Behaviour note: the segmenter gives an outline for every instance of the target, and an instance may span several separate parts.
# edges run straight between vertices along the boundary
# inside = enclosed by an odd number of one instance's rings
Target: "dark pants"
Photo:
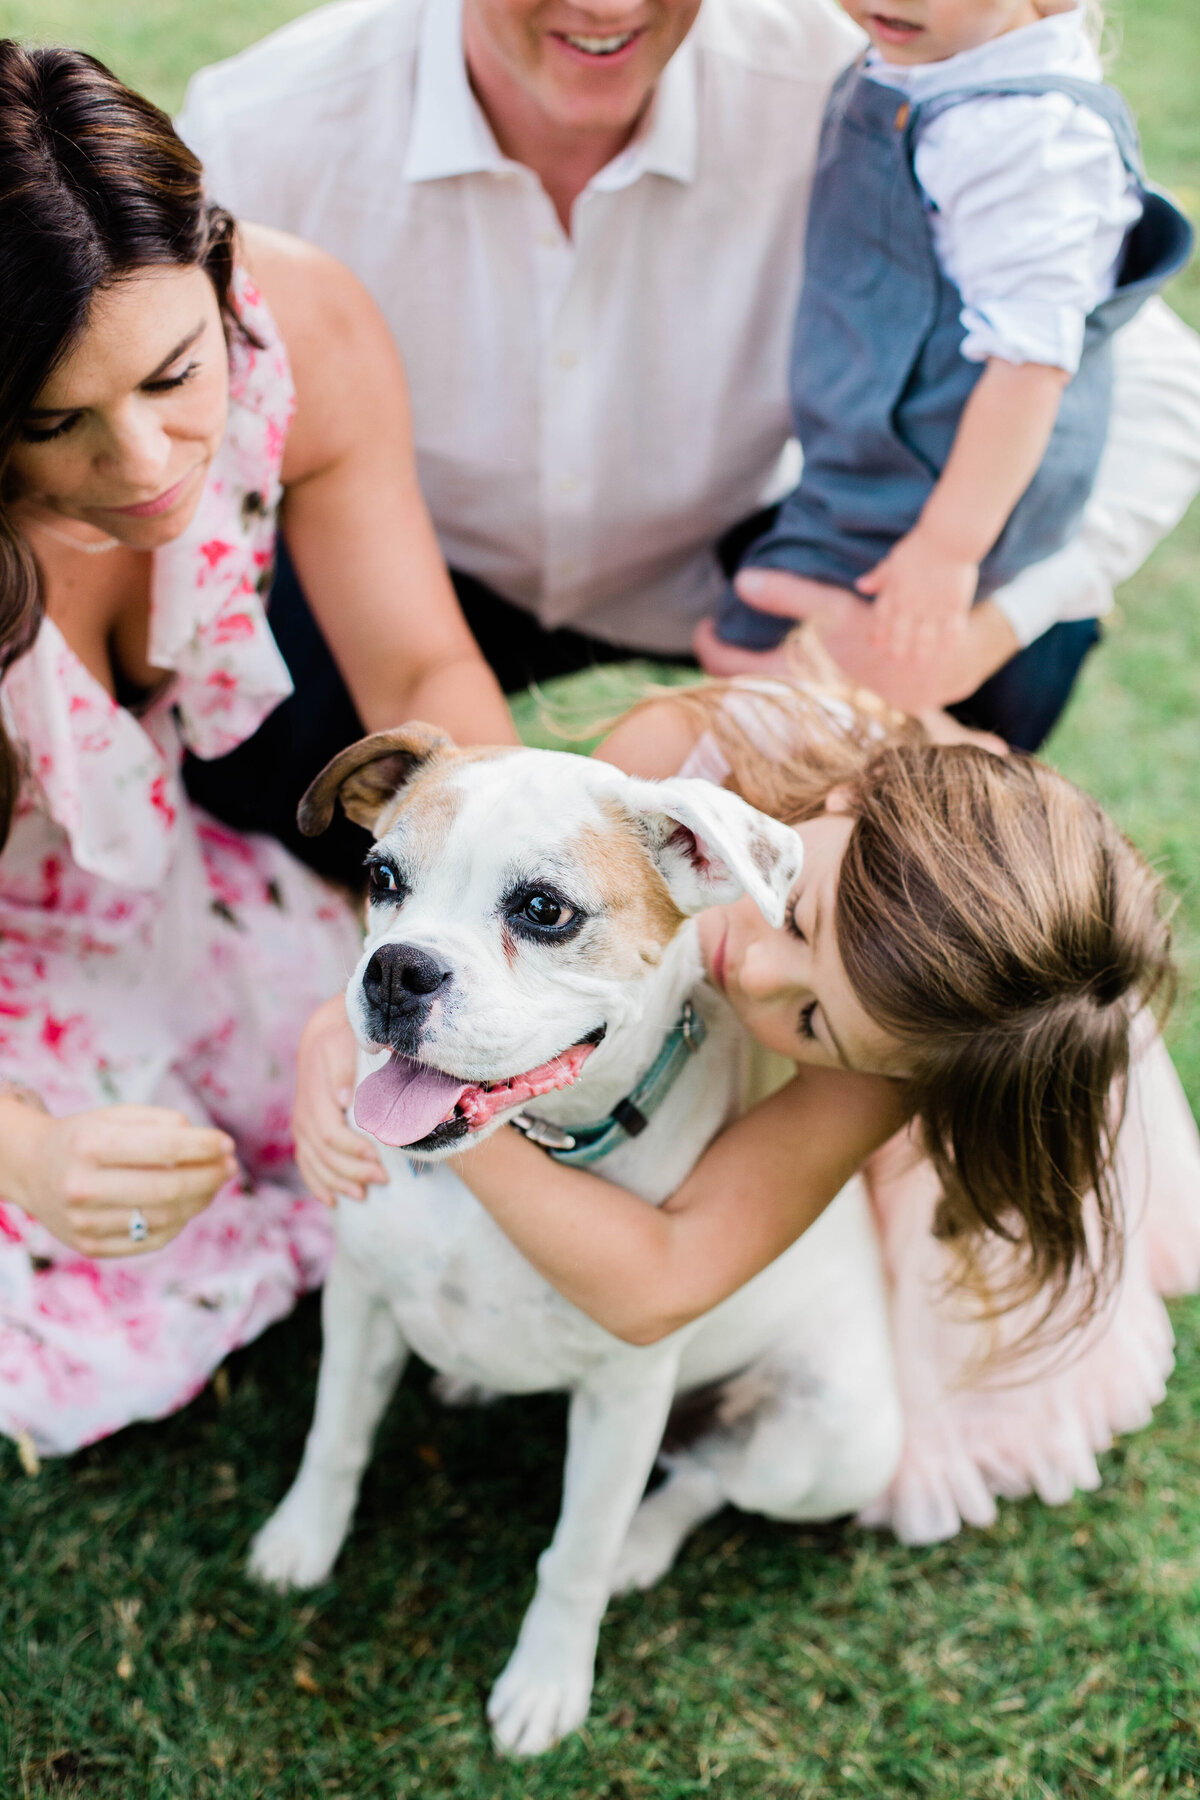
[[[968,726],[996,733],[1015,749],[1033,752],[1041,747],[1059,718],[1086,657],[1102,636],[1096,619],[1060,622],[1020,651],[964,701],[948,708],[952,715]]]
[[[319,872],[356,885],[370,836],[339,813],[328,831],[314,840],[300,836],[295,814],[302,793],[333,755],[364,733],[355,708],[310,612],[282,541],[269,604],[269,621],[297,690],[269,716],[254,736],[225,757],[206,763],[189,755],[183,768],[186,787],[195,802],[239,830],[271,834]],[[994,732],[1019,749],[1036,750],[1057,720],[1081,665],[1100,633],[1094,620],[1058,624],[1008,662],[967,701],[950,709],[964,723]],[[529,615],[469,576],[451,572],[468,625],[506,693],[591,666],[642,658],[644,651],[622,649],[570,629],[545,630]],[[731,531],[718,547],[728,574],[763,525],[759,517]],[[650,660],[690,661],[683,656]]]

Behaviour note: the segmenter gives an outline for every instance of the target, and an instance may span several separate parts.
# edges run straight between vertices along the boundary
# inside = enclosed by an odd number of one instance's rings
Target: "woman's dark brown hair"
[[[237,326],[230,302],[234,229],[229,214],[205,201],[200,164],[178,137],[165,113],[123,85],[96,59],[68,48],[31,49],[0,38],[0,674],[33,643],[42,618],[41,584],[35,560],[10,519],[8,465],[24,421],[45,382],[83,333],[94,296],[126,274],[153,266],[202,267],[209,273],[228,328]],[[17,752],[0,729],[0,849],[8,837],[21,774]]]
[[[825,681],[820,691],[781,687],[754,700],[756,719],[743,723],[726,682],[671,693],[713,732],[732,769],[731,783],[752,805],[794,824],[820,812],[831,789],[840,786],[855,820],[838,879],[836,925],[840,957],[859,1001],[901,1047],[905,1084],[943,1190],[936,1229],[962,1251],[968,1273],[989,1285],[993,1309],[1041,1295],[1047,1316],[1071,1286],[1074,1318],[1093,1309],[1120,1254],[1120,1218],[1111,1175],[1113,1140],[1121,1114],[1133,1022],[1140,1009],[1169,1000],[1173,983],[1170,936],[1159,881],[1098,804],[1049,768],[1023,755],[998,756],[976,745],[930,745],[920,726],[847,689],[831,703]],[[1018,1251],[1007,1277],[996,1256],[976,1256],[988,1238],[1006,1240]]]

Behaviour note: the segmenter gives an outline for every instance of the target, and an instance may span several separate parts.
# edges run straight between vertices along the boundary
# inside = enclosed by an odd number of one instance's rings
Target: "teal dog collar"
[[[690,1057],[701,1048],[708,1034],[703,1020],[690,1000],[685,1002],[679,1018],[667,1035],[655,1061],[633,1090],[615,1106],[606,1118],[594,1124],[564,1128],[521,1112],[510,1121],[522,1134],[560,1162],[573,1166],[586,1166],[595,1163],[644,1130],[669,1093]]]

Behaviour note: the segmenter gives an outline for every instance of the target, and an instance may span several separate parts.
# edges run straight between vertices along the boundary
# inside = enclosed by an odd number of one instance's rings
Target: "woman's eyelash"
[[[36,443],[46,443],[66,434],[75,427],[81,415],[77,413],[69,416],[52,427],[42,428],[27,426],[22,429],[21,436],[26,441]],[[197,362],[193,362],[177,375],[157,379],[143,384],[143,391],[154,394],[176,390],[194,377],[201,365]]]
[[[143,383],[143,391],[154,393],[171,390],[179,388],[196,374],[200,366],[199,362],[192,362],[179,374],[175,376],[160,378],[152,382]]]
[[[801,1038],[813,1042],[817,1041],[813,1024],[813,1020],[818,1002],[814,1000],[803,1008],[800,1014],[798,1026],[798,1033]]]
[[[806,935],[797,922],[796,911],[793,907],[789,912],[786,919],[786,928],[790,934],[803,942],[807,942]]]
[[[72,414],[55,426],[42,428],[30,426],[23,427],[20,434],[24,441],[35,443],[44,443],[67,434],[77,424],[80,414]]]

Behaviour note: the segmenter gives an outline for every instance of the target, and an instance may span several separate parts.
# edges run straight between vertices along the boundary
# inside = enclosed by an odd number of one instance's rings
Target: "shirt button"
[[[569,495],[576,493],[580,485],[578,477],[572,474],[565,474],[558,477],[557,488],[560,494]]]
[[[538,243],[543,249],[554,250],[559,247],[559,240],[554,232],[547,230],[543,230],[538,235]]]
[[[555,357],[556,366],[562,371],[570,371],[577,366],[579,359],[577,354],[573,351],[564,349],[559,351]]]

